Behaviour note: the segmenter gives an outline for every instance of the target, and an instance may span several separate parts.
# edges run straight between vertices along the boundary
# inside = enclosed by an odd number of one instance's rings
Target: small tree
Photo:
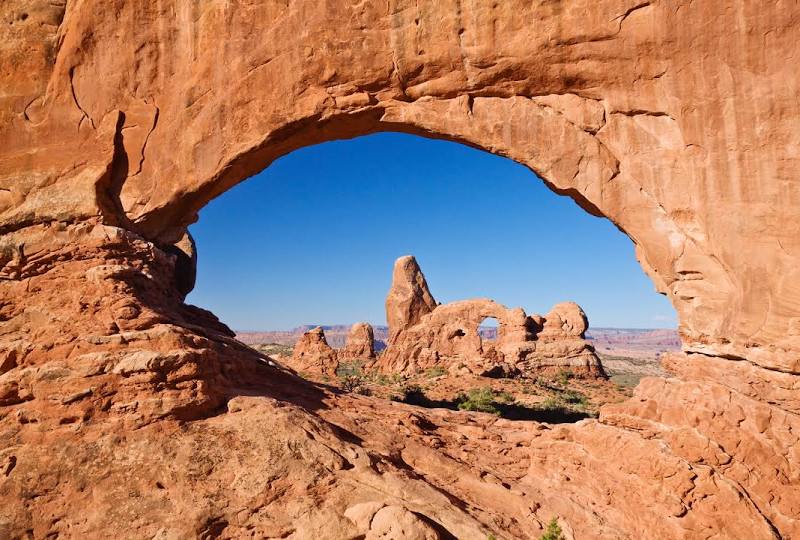
[[[553,517],[549,523],[544,533],[540,536],[540,540],[565,540],[562,530],[558,522],[557,517]]]

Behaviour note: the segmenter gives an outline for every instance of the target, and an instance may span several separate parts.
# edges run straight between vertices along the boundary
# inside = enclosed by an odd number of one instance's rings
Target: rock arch
[[[677,10],[665,3],[616,0],[505,6],[477,3],[410,4],[394,0],[385,5],[336,3],[306,4],[211,2],[190,9],[176,5],[117,0],[98,10],[90,3],[69,3],[66,9],[43,3],[7,35],[7,57],[29,43],[37,52],[28,57],[30,78],[6,74],[3,141],[7,143],[1,221],[6,232],[31,223],[98,216],[164,244],[176,241],[204,203],[293,149],[316,142],[384,130],[399,130],[464,142],[516,160],[537,172],[554,190],[572,197],[590,212],[608,217],[632,238],[644,269],[678,309],[686,350],[742,358],[785,371],[797,371],[797,334],[797,235],[776,225],[794,215],[787,175],[792,167],[775,152],[754,155],[755,134],[733,127],[768,122],[776,141],[791,141],[790,90],[773,84],[776,111],[770,115],[763,101],[750,99],[758,83],[780,79],[779,56],[790,49],[793,27],[779,24],[786,15],[777,8],[741,7],[755,29],[781,28],[770,59],[762,54],[743,59],[730,48],[711,46],[720,37],[703,31],[706,16],[736,24],[732,14],[688,6]],[[693,61],[697,38],[716,50],[718,60],[712,68]],[[775,269],[765,283],[762,268]],[[763,200],[787,201],[764,207]],[[298,34],[288,28],[315,28]],[[775,236],[766,242],[764,229]]]
[[[604,0],[545,2],[342,2],[93,0],[60,2],[12,0],[3,4],[0,47],[0,228],[1,406],[38,408],[44,419],[61,415],[44,398],[63,394],[67,410],[89,400],[97,416],[117,414],[140,422],[210,413],[227,399],[237,377],[257,369],[211,314],[182,304],[193,255],[171,245],[188,245],[184,230],[205,203],[288,152],[307,144],[383,130],[397,130],[460,141],[515,160],[535,170],[555,191],[572,197],[589,212],[608,217],[632,239],[644,269],[677,309],[686,355],[673,357],[669,365],[680,378],[642,384],[636,401],[606,411],[600,422],[536,444],[565,454],[582,445],[604,454],[589,437],[633,441],[632,430],[666,442],[673,454],[661,461],[686,472],[680,478],[716,493],[712,502],[744,505],[736,520],[713,521],[689,495],[659,502],[675,511],[663,524],[615,507],[619,527],[638,536],[658,525],[667,536],[697,525],[739,533],[749,526],[760,535],[797,535],[798,419],[797,378],[800,370],[800,195],[796,186],[800,152],[796,134],[798,80],[792,66],[800,36],[796,7],[779,3]],[[560,512],[584,524],[592,522],[574,504],[582,495],[541,477],[565,494]],[[140,403],[133,409],[107,407],[97,397],[103,384],[115,387],[115,403]],[[47,366],[73,374],[61,382],[36,375]],[[626,474],[647,479],[652,470],[633,465]],[[95,394],[85,394],[87,373],[96,378]],[[640,446],[655,455],[661,447],[647,442]],[[532,460],[531,476],[543,473]],[[602,466],[608,478],[621,473]]]

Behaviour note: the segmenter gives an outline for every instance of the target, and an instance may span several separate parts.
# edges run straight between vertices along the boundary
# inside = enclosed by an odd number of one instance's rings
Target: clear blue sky
[[[293,152],[210,203],[190,230],[197,241],[199,261],[197,286],[187,301],[211,310],[235,330],[279,330],[305,324],[349,324],[360,320],[385,325],[384,300],[390,284],[393,261],[402,254],[416,255],[436,299],[441,302],[478,297],[490,297],[510,307],[522,306],[528,313],[546,313],[554,303],[570,300],[580,303],[593,326],[650,328],[675,327],[675,312],[666,298],[658,294],[635,260],[633,243],[607,220],[589,216],[570,199],[553,194],[530,170],[512,161],[454,143],[401,134],[385,133],[313,146]]]

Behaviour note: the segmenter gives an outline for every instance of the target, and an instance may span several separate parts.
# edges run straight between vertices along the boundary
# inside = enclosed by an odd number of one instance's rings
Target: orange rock
[[[336,370],[338,366],[337,352],[329,346],[325,338],[324,332],[321,327],[317,327],[305,333],[295,345],[290,362],[292,367],[298,371],[331,376],[335,375]]]
[[[474,374],[499,375],[523,374],[529,376],[565,369],[580,375],[605,376],[601,362],[584,336],[588,323],[585,314],[577,304],[569,302],[559,304],[544,318],[538,315],[528,317],[521,308],[509,309],[491,300],[485,299],[468,300],[436,305],[429,310],[433,301],[422,272],[413,257],[402,257],[396,261],[392,285],[386,301],[390,338],[388,346],[375,365],[385,373],[414,373],[438,366],[454,372],[461,370]],[[480,334],[480,325],[487,318],[495,318],[499,323],[496,341],[485,340]],[[397,312],[411,315],[403,317],[397,316]]]
[[[371,360],[375,358],[375,348],[374,331],[370,324],[361,322],[353,325],[350,330],[346,339],[345,347],[336,352],[340,361],[358,359]]]
[[[397,259],[394,265],[392,280],[392,285],[386,299],[386,314],[389,327],[389,344],[393,343],[401,331],[412,326],[420,321],[422,317],[430,313],[436,308],[437,304],[430,292],[424,276],[415,258],[409,255]]]
[[[376,502],[424,536],[427,527],[460,538],[536,538],[555,515],[574,538],[800,538],[800,399],[800,221],[797,53],[800,27],[793,3],[606,0],[559,2],[241,2],[5,0],[0,8],[0,520],[0,537],[357,537],[369,533],[344,515],[355,504]],[[207,202],[293,150],[316,143],[392,129],[461,142],[518,161],[593,215],[606,217],[631,238],[643,269],[677,309],[684,352],[664,360],[675,378],[644,380],[630,401],[603,410],[600,419],[556,427],[464,413],[419,410],[362,396],[337,395],[280,371],[232,339],[232,333],[211,314],[182,302],[192,283],[194,253],[184,234]],[[394,327],[415,325],[437,308],[424,283],[417,280],[388,310]],[[532,220],[531,230],[518,231],[521,249],[533,249],[542,229]],[[576,319],[560,315],[547,332],[574,331]]]

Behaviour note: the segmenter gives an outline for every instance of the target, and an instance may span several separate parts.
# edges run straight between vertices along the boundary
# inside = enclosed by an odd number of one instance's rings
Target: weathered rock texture
[[[386,299],[386,307],[390,338],[388,346],[375,365],[385,373],[413,373],[436,367],[442,367],[454,373],[461,371],[479,375],[502,375],[521,374],[531,376],[566,369],[577,375],[604,376],[603,368],[592,347],[584,337],[588,324],[585,314],[577,304],[570,302],[558,304],[544,317],[537,315],[528,316],[522,308],[509,309],[489,299],[477,299],[437,304],[429,290],[425,277],[413,256],[403,256],[395,262],[392,285]],[[497,340],[484,340],[479,332],[481,324],[489,317],[498,321]]]
[[[797,3],[598,0],[519,2],[392,0],[388,2],[107,0],[6,0],[0,7],[0,424],[0,537],[353,537],[370,534],[361,503],[381,504],[379,527],[391,517],[426,534],[437,527],[459,538],[534,538],[555,514],[570,536],[581,538],[800,538],[800,182],[798,46],[800,15]],[[191,283],[193,253],[184,249],[186,227],[208,201],[288,152],[313,143],[383,130],[397,130],[466,143],[524,164],[591,213],[608,218],[631,238],[644,269],[677,309],[685,353],[667,359],[674,378],[644,380],[631,401],[605,409],[599,420],[555,428],[527,423],[513,425],[477,415],[465,425],[454,412],[420,412],[368,398],[334,396],[274,369],[233,341],[212,315],[181,303]],[[535,228],[520,233],[521,247],[535,249]]]
[[[301,372],[320,374],[331,376],[335,374],[338,364],[337,352],[329,346],[325,338],[324,332],[321,327],[317,327],[305,333],[295,345],[291,359],[291,367]]]
[[[336,352],[340,361],[360,359],[370,360],[375,358],[375,343],[373,327],[367,323],[361,322],[353,325],[350,330],[346,339],[345,346]]]
[[[387,321],[389,328],[389,339],[388,344],[395,342],[400,332],[417,323],[425,316],[431,313],[438,305],[430,292],[425,278],[415,258],[409,255],[399,258],[394,265],[392,277],[392,285],[385,304]]]
[[[337,349],[332,348],[327,342],[324,331],[321,327],[316,327],[304,333],[295,345],[292,355],[288,362],[292,368],[302,373],[334,376],[340,362],[356,360],[374,360],[375,356],[374,343],[374,335],[372,326],[367,323],[356,323],[350,329],[344,347]]]

